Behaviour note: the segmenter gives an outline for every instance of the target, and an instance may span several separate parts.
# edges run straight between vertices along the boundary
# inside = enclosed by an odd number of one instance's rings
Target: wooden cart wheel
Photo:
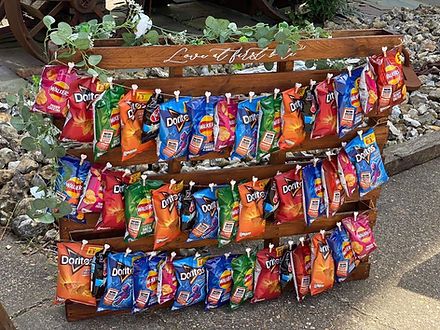
[[[277,0],[255,0],[255,5],[264,15],[277,21],[289,21],[289,17],[285,14],[286,8],[293,8],[299,1]]]
[[[4,5],[5,0],[0,0],[0,22],[5,18],[5,14]]]

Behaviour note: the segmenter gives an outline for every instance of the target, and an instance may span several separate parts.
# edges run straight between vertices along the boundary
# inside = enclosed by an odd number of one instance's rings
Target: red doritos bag
[[[341,183],[338,173],[338,166],[337,157],[329,154],[327,159],[322,161],[322,182],[324,189],[324,201],[325,201],[327,217],[334,216],[340,207],[345,201],[345,192]]]
[[[333,135],[337,135],[337,109],[336,100],[334,92],[334,86],[332,77],[328,75],[328,78],[317,85],[315,91],[318,107],[311,133],[311,139],[317,139],[326,136]]]
[[[330,247],[325,236],[325,231],[321,231],[321,233],[316,233],[312,238],[312,268],[310,290],[312,296],[321,293],[330,289],[333,287],[335,278],[335,269],[334,260],[331,252]]]
[[[282,92],[283,96],[283,104],[281,112],[282,124],[282,133],[279,141],[279,145],[282,150],[285,150],[299,145],[304,142],[306,135],[304,127],[303,111],[304,107],[304,103],[303,99],[306,88],[301,88],[301,84],[296,84],[295,87],[286,91]]]
[[[301,166],[297,166],[297,168],[284,173],[279,174],[274,177],[277,188],[279,200],[279,205],[275,215],[276,222],[279,224],[303,219],[303,206],[302,177]]]
[[[310,293],[310,288],[311,266],[312,265],[311,258],[311,254],[310,241],[308,238],[300,237],[300,243],[295,249],[292,254],[294,256],[290,260],[291,264],[291,268],[293,272],[294,285],[297,299],[299,302],[303,300],[306,295]]]
[[[266,300],[276,299],[281,295],[280,274],[280,260],[283,253],[283,248],[282,246],[275,248],[270,243],[269,247],[262,250],[257,253],[257,259],[255,268],[254,283],[254,295],[251,301],[253,303]]]
[[[341,148],[337,156],[338,173],[340,181],[348,197],[351,197],[357,188],[358,183],[356,171],[355,167],[351,162],[344,148]]]

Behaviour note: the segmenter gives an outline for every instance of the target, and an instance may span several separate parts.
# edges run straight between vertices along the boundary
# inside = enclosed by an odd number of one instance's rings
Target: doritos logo
[[[330,92],[326,94],[326,103],[328,104],[335,100],[335,97],[334,92]]]
[[[280,258],[275,258],[267,255],[268,259],[265,263],[266,268],[272,272],[276,266],[280,263]]]
[[[170,194],[166,192],[161,192],[161,193],[164,197],[164,198],[161,202],[161,208],[164,209],[169,208],[170,213],[174,207],[174,202],[178,200],[179,196],[179,194]]]
[[[258,121],[258,116],[257,114],[252,112],[249,108],[245,107],[246,115],[243,115],[242,117],[243,123],[247,125],[251,125],[251,128],[253,128],[256,124]]]
[[[257,202],[264,199],[266,195],[267,194],[263,191],[256,191],[252,188],[251,187],[247,187],[250,192],[249,194],[246,194],[246,201],[249,203],[253,202]]]
[[[294,96],[290,95],[289,96],[291,100],[290,105],[289,103],[290,111],[293,112],[298,111],[303,109],[303,102],[301,100],[297,100]]]
[[[74,93],[73,96],[76,103],[81,103],[83,102],[87,103],[87,108],[99,95],[99,93],[95,93],[93,92],[88,88],[84,86],[80,85],[78,85],[78,87],[79,91]]]
[[[285,179],[285,180],[287,184],[282,186],[283,195],[284,194],[288,194],[286,193],[291,192],[292,196],[296,195],[300,188],[301,190],[302,182],[300,181],[296,181],[286,178]]]
[[[217,205],[216,201],[214,201],[207,197],[203,197],[203,199],[205,203],[201,205],[202,211],[205,213],[210,213],[212,217],[213,216],[214,216],[217,209]]]
[[[185,124],[185,123],[189,121],[189,117],[188,114],[181,114],[171,109],[167,109],[170,115],[170,117],[166,118],[166,127],[170,127],[174,126],[177,128],[178,132],[181,132]]]
[[[72,275],[76,273],[78,271],[85,265],[87,266],[91,264],[92,258],[87,258],[82,256],[78,254],[74,251],[69,248],[66,247],[67,253],[67,255],[62,255],[61,257],[60,264],[63,265],[70,265],[71,267]]]
[[[358,163],[364,160],[369,164],[370,163],[371,155],[376,149],[375,149],[374,145],[370,145],[365,149],[360,148],[356,148],[357,153],[355,156]]]
[[[124,185],[115,185],[113,188],[113,193],[116,194],[122,194],[124,191]]]
[[[330,249],[328,244],[324,242],[318,242],[319,247],[319,251],[321,252],[324,259],[325,260],[327,259],[330,253]]]
[[[119,277],[121,283],[125,281],[132,273],[132,268],[125,265],[123,263],[117,262],[116,266],[111,270],[111,276],[115,277]]]
[[[180,275],[180,279],[183,281],[189,280],[189,281],[192,285],[197,278],[197,277],[205,274],[205,269],[203,268],[192,268],[188,266],[184,265],[183,266],[185,272],[181,272]]]
[[[134,120],[135,118],[136,112],[140,110],[143,112],[146,108],[146,104],[142,103],[128,101],[127,103],[130,107],[131,108],[127,111],[127,115],[130,120]]]

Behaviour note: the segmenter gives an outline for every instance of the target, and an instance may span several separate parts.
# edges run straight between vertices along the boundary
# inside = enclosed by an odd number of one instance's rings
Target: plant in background
[[[347,9],[348,5],[347,0],[305,0],[301,5],[297,6],[295,10],[292,10],[286,13],[291,19],[293,23],[300,24],[300,25],[307,21],[308,22],[324,23],[325,21],[330,19],[334,17],[337,13]]]

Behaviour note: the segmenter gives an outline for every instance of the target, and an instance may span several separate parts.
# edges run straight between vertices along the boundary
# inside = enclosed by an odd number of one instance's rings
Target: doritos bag
[[[364,132],[361,136],[357,136],[346,145],[345,149],[352,163],[355,165],[359,184],[360,197],[364,196],[373,190],[385,183],[389,180],[385,167],[383,163],[379,148],[376,142],[374,131],[371,127],[368,131]]]
[[[375,106],[378,99],[377,90],[377,85],[375,79],[374,74],[371,68],[369,62],[364,66],[361,76],[359,84],[359,93],[361,105],[364,113],[367,114],[373,110]]]
[[[95,99],[105,90],[105,86],[98,82],[94,82],[94,78],[90,77],[81,77],[74,81],[71,85],[68,101],[68,112],[64,126],[60,135],[60,140],[65,141],[69,140],[88,143],[88,142],[93,142],[94,131],[93,133],[93,112],[92,105]]]
[[[312,296],[319,294],[332,288],[334,284],[335,271],[335,267],[333,258],[325,234],[317,233],[312,237],[312,268],[310,288],[310,292]]]
[[[60,65],[46,65],[43,70],[41,77],[39,88],[39,91],[36,96],[35,102],[32,108],[32,111],[38,111],[43,112],[58,118],[65,117],[68,111],[67,103],[72,83],[79,78],[75,69],[69,70],[69,67]]]
[[[349,157],[346,152],[344,148],[341,148],[337,154],[338,172],[339,178],[342,185],[348,197],[351,197],[357,188],[358,184],[357,179],[356,168],[351,162]]]
[[[369,224],[368,215],[364,214],[359,214],[358,216],[348,217],[342,220],[342,223],[348,233],[350,238],[353,251],[358,259],[362,259],[369,255],[373,251],[377,248],[377,247],[373,233]]]
[[[195,184],[192,180],[189,184],[188,188],[184,190],[180,197],[180,206],[181,228],[182,231],[186,231],[192,229],[194,225],[196,218],[196,206],[193,194],[194,194],[194,184]]]
[[[249,160],[256,158],[258,130],[258,120],[260,108],[260,104],[259,102],[261,98],[253,98],[252,100],[248,99],[239,103],[237,116],[234,148],[231,154],[232,159]]]
[[[69,242],[67,243],[62,242],[57,243],[58,253],[58,275],[56,295],[56,302],[63,302],[66,300],[83,304],[95,306],[96,304],[96,300],[92,295],[90,289],[91,285],[90,278],[90,264],[93,257],[96,253],[102,250],[102,246],[87,244],[84,245],[79,242]]]
[[[187,110],[186,103],[192,99],[189,97],[180,97],[178,101],[174,98],[160,105],[160,119],[159,138],[157,147],[159,160],[165,161],[180,157],[186,156],[188,151],[188,147],[192,124]]]
[[[159,132],[160,106],[164,101],[163,95],[159,93],[155,92],[150,98],[147,103],[144,112],[142,124],[141,143],[143,144],[149,141],[155,141],[157,136]]]
[[[194,193],[194,197],[196,205],[196,220],[193,228],[190,232],[187,241],[189,242],[197,240],[212,239],[216,239],[218,235],[219,222],[218,213],[218,208],[216,194],[214,189],[209,188],[205,188]]]
[[[103,208],[103,199],[102,176],[102,172],[105,166],[98,164],[93,164],[91,167],[86,180],[82,194],[79,201],[78,208],[79,212],[85,213],[94,212],[101,212]]]
[[[183,180],[182,182],[171,184],[166,184],[152,192],[154,211],[156,219],[156,223],[154,233],[154,250],[158,250],[163,246],[170,242],[179,236],[181,232],[180,229],[180,218],[178,208],[180,194],[183,188]]]
[[[274,178],[277,188],[279,199],[279,206],[275,214],[275,221],[279,224],[303,219],[303,210],[302,173],[301,168],[299,165],[297,168],[284,173],[277,174]]]
[[[294,286],[298,302],[302,301],[306,295],[310,293],[310,282],[312,267],[311,255],[310,240],[308,239],[300,238],[300,244],[293,250],[292,257],[290,260],[293,273]]]
[[[55,181],[55,191],[57,198],[70,204],[72,208],[72,212],[66,217],[69,219],[78,222],[83,223],[85,222],[84,213],[78,212],[77,208],[82,191],[89,171],[91,166],[90,162],[68,155],[60,158],[58,162],[58,174]]]
[[[126,232],[124,238],[128,242],[148,236],[153,234],[154,230],[154,224],[155,218],[153,208],[152,195],[151,191],[157,189],[163,185],[163,182],[159,180],[151,180],[143,181],[143,180],[126,187],[124,191],[125,209]]]
[[[265,197],[263,209],[264,209],[264,218],[273,220],[272,217],[274,215],[278,208],[280,203],[279,196],[276,185],[276,182],[274,178],[271,178],[266,186],[266,197]]]
[[[351,243],[346,230],[342,227],[339,221],[336,228],[332,232],[330,236],[327,241],[330,246],[332,253],[333,258],[335,262],[335,276],[338,283],[345,281],[350,273],[353,271],[356,266],[355,261],[355,257],[353,253]]]
[[[383,54],[379,55],[374,55],[369,58],[369,61],[372,65],[374,69],[378,86],[379,106],[379,110],[383,111],[395,105],[399,104],[405,100],[407,95],[406,84],[405,86],[402,64],[401,52],[396,48],[389,50],[385,50]]]
[[[236,122],[237,113],[238,109],[238,105],[237,100],[229,98],[230,99],[220,99],[217,103],[215,107],[214,128],[214,135],[215,151],[220,151],[226,148],[231,147],[234,145],[235,138]]]
[[[164,303],[174,299],[177,288],[178,283],[175,274],[173,263],[173,259],[174,257],[172,252],[172,255],[167,257],[159,262],[158,267],[158,275],[157,292],[158,304],[164,304]]]
[[[94,141],[93,146],[95,161],[110,150],[120,145],[120,112],[118,104],[125,91],[123,87],[119,86],[113,86],[105,91],[97,98],[93,104]]]
[[[324,199],[326,210],[327,217],[333,216],[345,202],[345,192],[339,178],[338,171],[338,162],[336,156],[329,156],[329,158],[324,159],[322,162],[322,182],[324,194]]]
[[[199,303],[205,300],[206,292],[206,273],[204,265],[206,258],[197,257],[192,256],[186,258],[180,259],[173,262],[177,279],[179,284],[178,285],[177,290],[172,308],[172,310],[176,310]]]
[[[251,302],[254,303],[262,301],[276,299],[281,295],[280,274],[280,262],[283,251],[283,246],[275,248],[266,248],[258,252],[256,256],[256,260],[254,280],[254,293]]]
[[[322,163],[323,162],[319,161],[314,164],[310,164],[304,167],[302,172],[303,178],[303,192],[304,216],[305,222],[309,227],[317,218],[326,214],[326,207],[324,201],[324,195],[322,183]]]
[[[265,188],[269,180],[267,179],[262,179],[264,180],[252,181],[245,183],[239,185],[240,203],[239,224],[236,242],[249,238],[261,237],[264,234],[266,221],[264,218],[264,214],[263,205],[266,193]]]
[[[148,90],[138,90],[134,89],[126,93],[120,100],[118,104],[119,105],[121,124],[121,145],[122,161],[125,161],[145,151],[154,147],[154,141],[149,141],[143,144],[141,139],[142,131],[142,123],[149,99],[152,95],[152,91]]]
[[[256,258],[255,253],[250,253],[241,255],[233,259],[231,263],[232,268],[233,284],[230,300],[230,306],[232,310],[236,309],[240,306],[246,301],[253,297],[253,289],[254,277],[253,275],[255,266]]]
[[[304,103],[303,99],[305,92],[305,88],[299,87],[302,85],[298,84],[293,88],[282,92],[283,96],[283,106],[281,110],[282,131],[279,143],[280,149],[285,150],[297,146],[303,143],[306,137],[303,115]]]
[[[278,141],[281,134],[281,110],[282,96],[279,94],[266,96],[260,99],[259,126],[257,154],[257,160],[265,155],[279,150]]]
[[[236,236],[237,228],[239,217],[239,210],[240,206],[239,199],[239,193],[236,184],[218,188],[216,191],[218,201],[219,225],[218,237],[219,247],[221,247],[231,242]]]
[[[315,93],[318,106],[313,125],[310,137],[312,139],[317,139],[326,136],[337,135],[337,107],[334,90],[334,86],[333,79],[329,78],[321,82],[316,86]]]
[[[206,292],[205,307],[207,310],[217,308],[229,303],[232,287],[232,265],[231,263],[234,257],[229,254],[225,254],[225,255],[213,257],[208,259],[205,264],[206,272],[206,279],[207,285]]]

